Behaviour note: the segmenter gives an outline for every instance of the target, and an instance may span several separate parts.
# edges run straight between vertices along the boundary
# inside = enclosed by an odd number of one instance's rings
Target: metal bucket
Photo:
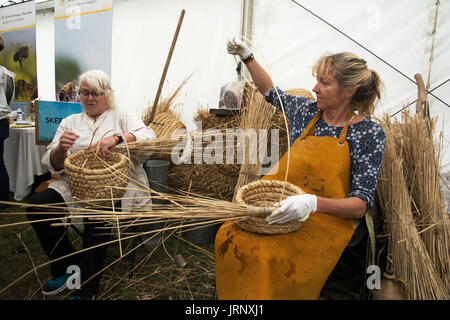
[[[144,165],[144,169],[147,175],[149,182],[150,188],[155,191],[158,192],[166,193],[167,191],[168,175],[169,161],[165,160],[147,160]],[[145,245],[155,245],[164,238],[164,232],[159,232],[156,236],[152,233],[146,235],[144,239]],[[160,223],[154,223],[148,224],[143,226],[143,231],[147,231],[158,230],[164,228],[165,224],[164,222]],[[152,193],[152,204],[163,204],[167,201],[159,199],[155,199],[156,194]]]

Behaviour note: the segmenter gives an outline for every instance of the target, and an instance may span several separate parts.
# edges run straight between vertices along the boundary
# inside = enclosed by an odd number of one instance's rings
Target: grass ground
[[[197,244],[187,241],[180,232],[165,236],[164,240],[150,245],[144,244],[138,239],[130,239],[122,241],[122,254],[118,243],[109,245],[105,262],[105,269],[101,281],[99,294],[95,298],[105,300],[138,300],[143,299],[174,300],[207,300],[216,299],[215,286],[213,243]],[[26,223],[19,225],[15,223],[27,221],[23,208],[19,206],[13,206],[8,211],[15,215],[0,213],[0,300],[15,300],[68,299],[67,291],[49,298],[41,294],[41,285],[50,278],[50,272],[49,265],[45,265],[48,261],[30,224]],[[81,248],[81,237],[70,228],[69,237],[73,242],[75,248]],[[182,268],[175,263],[174,258],[177,254],[181,254],[188,262],[186,266]],[[16,224],[12,226],[5,226],[10,224]]]

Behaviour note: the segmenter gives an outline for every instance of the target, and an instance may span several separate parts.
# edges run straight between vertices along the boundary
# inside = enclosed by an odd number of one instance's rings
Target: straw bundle
[[[284,113],[276,109],[272,116],[272,118],[269,131],[268,140],[270,143],[271,139],[272,130],[274,129],[278,130],[279,136],[279,159],[284,154],[289,146],[288,131],[290,130],[290,126],[289,119],[285,118]],[[270,149],[270,144],[267,148]],[[287,128],[285,127],[287,122]]]
[[[269,213],[275,209],[274,204],[290,196],[305,193],[302,189],[290,183],[276,180],[259,180],[243,186],[237,191],[235,201],[238,205],[245,206],[251,206],[267,208],[267,213]],[[269,225],[265,220],[265,216],[250,216],[245,219],[238,222],[239,227],[247,231],[259,234],[284,234],[298,230],[301,226],[301,222],[296,220],[291,221],[281,224],[275,224]]]
[[[277,110],[270,104],[265,101],[265,97],[254,88],[250,86],[246,86],[244,91],[245,101],[247,101],[247,107],[243,112],[240,126],[243,130],[250,129],[258,130],[261,129],[269,129],[269,133],[273,129],[279,129],[279,159],[284,154],[288,147],[289,143],[288,133],[289,131],[289,121],[282,112]],[[246,160],[245,163],[241,168],[241,172],[235,190],[248,183],[259,179],[261,173],[262,163],[250,164]],[[313,94],[305,89],[297,88],[284,91],[289,94],[314,100]],[[267,147],[270,149],[271,134],[267,137],[269,142]],[[256,155],[247,153],[251,157],[258,158]]]
[[[64,170],[66,174],[71,192],[74,199],[86,201],[80,204],[84,207],[112,207],[111,198],[120,198],[124,195],[125,191],[124,187],[128,184],[128,160],[124,155],[114,152],[110,152],[108,156],[100,158],[93,149],[85,149],[68,156],[64,162]],[[91,201],[91,200],[106,199],[103,201]]]
[[[404,172],[404,163],[402,155],[398,153],[398,138],[397,124],[390,123],[390,117],[386,116],[381,124],[386,134],[386,146],[377,189],[377,196],[386,219],[386,227],[389,237],[389,253],[392,258],[392,270],[396,273],[398,278],[406,280],[408,287],[408,294],[407,298],[412,300],[419,299],[425,300],[434,299],[448,299],[449,295],[445,286],[436,269],[419,233],[414,218],[411,200]]]
[[[255,130],[257,132],[261,129],[269,129],[274,111],[274,107],[265,100],[264,96],[255,89],[247,85],[244,90],[245,100],[247,103],[246,107],[242,112],[240,127],[244,132],[249,129]],[[244,141],[245,147],[244,147],[246,159],[244,159],[244,162],[241,167],[239,177],[235,187],[236,192],[235,192],[234,199],[236,197],[236,193],[241,187],[249,183],[260,179],[262,165],[257,152],[258,152],[257,148],[250,148],[249,143],[251,142]],[[254,159],[257,163],[250,163],[249,159]]]
[[[449,217],[445,210],[445,205],[440,183],[440,143],[435,145],[434,138],[435,121],[418,115],[412,116],[405,111],[402,115],[402,123],[393,123],[393,129],[396,136],[397,150],[401,150],[405,178],[409,188],[413,203],[413,210],[415,222],[435,267],[450,293],[450,230]]]

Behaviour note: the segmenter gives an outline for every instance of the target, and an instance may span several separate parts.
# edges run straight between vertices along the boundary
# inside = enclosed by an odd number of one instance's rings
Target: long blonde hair
[[[79,85],[82,81],[86,81],[93,90],[101,94],[105,94],[107,99],[108,107],[110,109],[115,109],[116,107],[114,93],[111,87],[111,83],[109,77],[103,71],[99,70],[90,70],[85,72],[79,76]]]
[[[342,53],[331,54],[323,56],[315,63],[312,69],[313,75],[322,74],[335,78],[339,85],[340,89],[347,89],[351,90],[357,88],[350,102],[350,107],[352,111],[356,111],[363,116],[369,116],[373,114],[377,102],[381,96],[382,82],[377,72],[367,68],[366,61],[360,58],[354,54],[349,52],[340,52]]]

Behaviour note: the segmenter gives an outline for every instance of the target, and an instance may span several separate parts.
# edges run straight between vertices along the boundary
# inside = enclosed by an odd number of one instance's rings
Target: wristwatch
[[[240,60],[245,63],[246,63],[254,59],[254,56],[252,52],[247,58],[243,59]]]
[[[112,135],[118,138],[118,143],[116,144],[119,144],[123,142],[123,138],[121,134],[119,133],[115,133]]]

